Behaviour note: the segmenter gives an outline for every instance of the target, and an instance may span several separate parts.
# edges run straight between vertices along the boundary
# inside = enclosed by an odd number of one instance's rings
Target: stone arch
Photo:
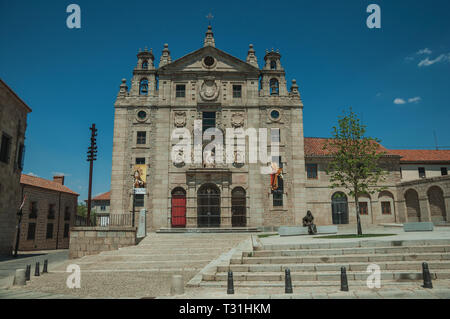
[[[279,82],[277,78],[272,78],[269,83],[270,85],[270,95],[279,95]]]
[[[430,209],[430,213],[432,221],[446,221],[446,212],[444,196],[443,190],[440,187],[436,186],[432,186],[428,189],[427,194]]]
[[[148,95],[149,89],[149,82],[147,78],[142,78],[139,83],[139,95]]]
[[[421,214],[419,201],[419,197],[417,191],[413,189],[409,189],[404,193],[405,200],[407,217],[409,222],[420,222],[421,220]]]
[[[220,227],[221,215],[221,192],[218,186],[212,183],[208,183],[201,185],[197,192],[197,221],[198,227]]]
[[[362,216],[368,216],[372,215],[371,208],[371,198],[370,194],[366,193],[365,193],[358,195],[358,201],[360,205],[360,213],[361,213],[366,210],[366,214],[359,214]]]
[[[335,192],[332,196],[332,216],[333,224],[347,224],[349,223],[348,202],[347,196],[342,192]]]
[[[386,215],[395,215],[394,196],[390,191],[381,191],[378,195],[378,200],[379,202],[381,215],[385,216]]]

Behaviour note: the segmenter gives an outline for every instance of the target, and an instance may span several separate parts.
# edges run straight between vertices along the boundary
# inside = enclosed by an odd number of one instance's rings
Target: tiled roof
[[[450,150],[389,150],[389,153],[398,155],[402,156],[399,162],[450,162]]]
[[[101,194],[93,198],[92,199],[92,200],[101,201],[110,200],[111,191],[108,191],[108,192]]]
[[[23,174],[22,173],[20,182],[21,184],[36,187],[55,191],[60,192],[76,195],[78,196],[79,194],[73,191],[67,187],[63,185],[56,182],[38,177]]]
[[[317,138],[305,137],[304,140],[304,146],[305,156],[328,156],[330,155],[330,151],[328,149],[324,151],[323,147],[328,140],[331,140],[328,138]],[[388,150],[380,144],[377,143],[380,151],[383,151],[387,153],[386,155],[396,155],[394,154],[390,154]],[[330,147],[330,148],[333,152],[333,148]]]

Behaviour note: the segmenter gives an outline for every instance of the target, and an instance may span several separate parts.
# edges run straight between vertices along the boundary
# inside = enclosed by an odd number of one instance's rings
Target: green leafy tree
[[[326,172],[330,177],[331,188],[345,188],[355,200],[357,223],[357,232],[360,237],[362,234],[362,230],[360,217],[358,196],[364,194],[372,194],[380,191],[386,188],[377,186],[380,182],[384,181],[386,172],[380,167],[380,158],[386,154],[380,146],[378,139],[365,136],[366,130],[366,126],[362,124],[358,117],[351,108],[347,115],[345,112],[338,119],[338,126],[333,126],[332,137],[325,144],[323,149],[328,151],[332,159]]]

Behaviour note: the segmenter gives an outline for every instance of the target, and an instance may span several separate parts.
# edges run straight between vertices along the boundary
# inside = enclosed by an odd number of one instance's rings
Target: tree
[[[333,126],[332,138],[325,143],[323,149],[328,151],[332,159],[326,172],[330,176],[331,188],[344,188],[348,190],[350,196],[354,197],[355,201],[357,221],[357,232],[360,237],[362,234],[358,196],[365,194],[373,194],[386,188],[384,187],[378,187],[379,182],[384,181],[386,172],[380,166],[380,158],[387,153],[383,151],[378,139],[365,136],[366,130],[366,126],[362,124],[357,116],[350,107],[349,114],[345,113],[338,118],[338,126]]]

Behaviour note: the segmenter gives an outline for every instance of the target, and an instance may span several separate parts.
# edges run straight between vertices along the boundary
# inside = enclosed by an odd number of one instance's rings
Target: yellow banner
[[[146,188],[146,184],[147,166],[144,164],[137,164],[133,166],[133,178],[134,188]]]

